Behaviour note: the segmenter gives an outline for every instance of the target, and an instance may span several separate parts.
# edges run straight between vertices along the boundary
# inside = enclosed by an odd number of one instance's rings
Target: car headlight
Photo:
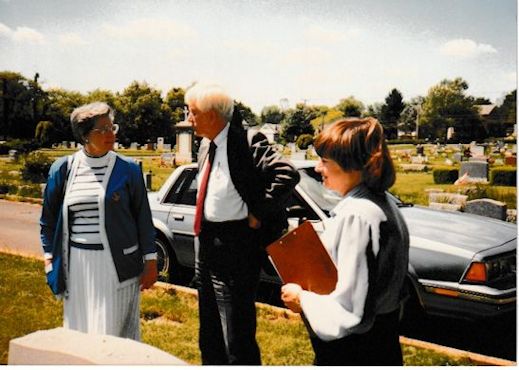
[[[467,282],[476,283],[481,283],[492,282],[510,278],[515,278],[516,272],[516,255],[509,255],[496,258],[483,262],[473,261],[467,271],[463,280]]]
[[[491,260],[486,263],[488,280],[492,281],[504,279],[510,277],[515,277],[516,273],[516,255],[511,255]]]

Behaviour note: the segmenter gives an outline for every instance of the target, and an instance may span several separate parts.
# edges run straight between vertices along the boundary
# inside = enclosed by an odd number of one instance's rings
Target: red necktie
[[[198,194],[197,198],[195,216],[194,225],[194,229],[195,237],[199,235],[201,228],[201,222],[203,217],[204,211],[204,206],[208,183],[209,177],[217,146],[213,141],[211,141],[208,156],[208,161],[206,165],[205,171],[203,175],[202,180]]]

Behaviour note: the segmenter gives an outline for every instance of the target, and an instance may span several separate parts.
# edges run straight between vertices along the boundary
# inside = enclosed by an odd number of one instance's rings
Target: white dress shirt
[[[220,222],[245,219],[248,215],[248,209],[246,204],[237,191],[231,179],[228,162],[227,143],[230,124],[228,122],[225,128],[215,137],[214,141],[217,147],[208,183],[204,206],[204,215],[206,220],[213,222]],[[209,145],[210,140],[205,137],[200,145]],[[207,165],[208,160],[207,156],[201,172],[203,174]],[[199,173],[198,180],[198,191],[200,188],[201,177]]]
[[[320,236],[323,243],[330,255],[337,268],[338,274],[338,280],[335,290],[327,295],[320,295],[307,291],[302,291],[300,296],[301,306],[306,317],[312,329],[321,340],[328,341],[338,339],[354,332],[353,328],[361,322],[368,289],[368,267],[366,255],[366,249],[371,239],[374,256],[377,256],[379,249],[379,229],[380,223],[388,219],[381,209],[374,203],[366,199],[355,198],[346,196],[331,212],[331,217],[324,221],[324,230]]]

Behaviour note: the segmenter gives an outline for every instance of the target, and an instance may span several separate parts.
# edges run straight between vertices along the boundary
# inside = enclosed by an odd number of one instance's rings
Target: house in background
[[[249,126],[247,132],[249,138],[253,137],[258,131],[265,135],[270,143],[274,143],[278,141],[281,130],[281,124],[266,123],[260,126]]]

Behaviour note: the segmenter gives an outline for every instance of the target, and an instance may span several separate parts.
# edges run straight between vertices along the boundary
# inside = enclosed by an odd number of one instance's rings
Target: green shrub
[[[490,184],[495,185],[512,186],[516,186],[516,168],[502,167],[497,167],[492,169],[490,173]]]
[[[447,168],[438,167],[433,170],[433,175],[434,183],[437,184],[451,184],[455,182],[458,178],[458,171],[457,169]]]
[[[51,165],[52,161],[48,156],[43,153],[37,151],[30,153],[26,156],[22,170],[22,178],[27,181],[35,183],[40,183],[45,182]]]
[[[313,142],[313,136],[309,134],[303,134],[299,136],[296,142],[297,147],[302,150],[304,150],[308,148]]]
[[[38,144],[34,141],[25,140],[19,139],[13,139],[0,144],[0,155],[4,155],[8,154],[9,150],[15,149],[20,153],[26,153],[30,151],[38,148]]]
[[[32,184],[28,185],[23,185],[18,188],[17,196],[18,195],[24,197],[38,198],[42,198],[42,190],[39,184]]]

